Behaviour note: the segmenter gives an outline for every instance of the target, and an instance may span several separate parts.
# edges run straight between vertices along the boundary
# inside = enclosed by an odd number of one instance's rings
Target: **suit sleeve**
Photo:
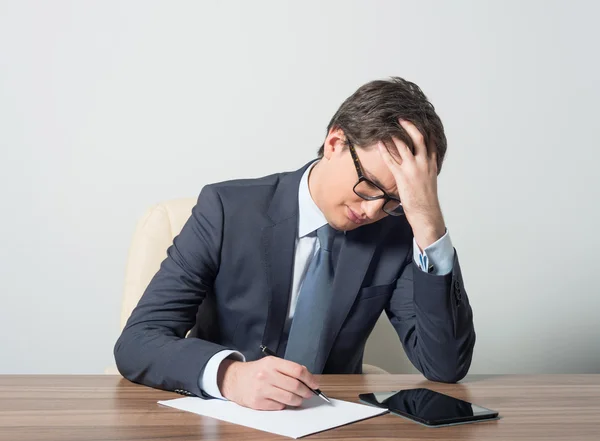
[[[167,251],[167,256],[148,286],[125,326],[114,347],[114,354],[117,367],[121,374],[131,381],[162,389],[207,397],[199,388],[198,380],[207,362],[214,354],[228,348],[197,338],[185,338],[186,334],[195,324],[198,308],[212,286],[219,268],[223,228],[223,208],[219,196],[211,186],[205,186],[201,192],[190,217]]]
[[[473,315],[464,286],[457,254],[455,250],[452,271],[448,274],[440,276],[421,271],[411,259],[405,265],[386,310],[387,315],[399,336],[405,351],[412,364],[429,380],[450,383],[460,381],[467,373],[471,363],[476,337],[473,324]]]

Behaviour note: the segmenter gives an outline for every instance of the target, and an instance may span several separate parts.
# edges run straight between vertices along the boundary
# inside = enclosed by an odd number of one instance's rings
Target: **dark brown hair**
[[[392,137],[396,137],[408,145],[414,154],[414,146],[410,137],[398,122],[399,117],[413,123],[423,135],[428,151],[435,147],[437,154],[438,174],[441,169],[447,147],[447,143],[442,122],[436,113],[434,107],[416,84],[399,77],[392,77],[388,80],[375,80],[362,86],[348,98],[342,104],[331,120],[327,128],[327,135],[332,128],[342,130],[348,140],[356,146],[364,147],[371,146],[382,140],[389,150],[393,145]],[[318,152],[319,157],[323,157],[324,149],[323,144]]]

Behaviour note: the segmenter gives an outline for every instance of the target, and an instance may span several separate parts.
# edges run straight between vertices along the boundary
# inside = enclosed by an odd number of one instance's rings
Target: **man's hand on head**
[[[413,123],[403,120],[399,120],[402,127],[407,131],[413,142],[415,149],[414,155],[405,143],[394,137],[393,140],[395,148],[398,154],[398,158],[394,157],[381,141],[378,146],[381,155],[395,178],[400,198],[406,217],[412,228],[414,237],[419,247],[423,250],[441,238],[445,233],[446,229],[437,193],[437,154],[433,148],[428,152],[423,136]]]

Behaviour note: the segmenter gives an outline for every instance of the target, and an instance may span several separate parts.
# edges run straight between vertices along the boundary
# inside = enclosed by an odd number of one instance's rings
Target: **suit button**
[[[459,282],[457,280],[455,283],[455,293],[459,298],[461,295],[461,287]]]
[[[454,283],[454,292],[456,299],[460,302],[462,298],[461,289],[460,283],[459,280],[455,280]]]

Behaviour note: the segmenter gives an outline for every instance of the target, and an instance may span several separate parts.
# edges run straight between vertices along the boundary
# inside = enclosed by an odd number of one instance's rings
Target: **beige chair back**
[[[121,329],[123,329],[128,319],[151,280],[158,270],[162,262],[166,257],[167,248],[171,245],[175,236],[179,233],[190,216],[192,209],[196,202],[196,198],[186,198],[167,201],[150,207],[139,221],[136,227],[130,247],[126,267],[121,313]]]

